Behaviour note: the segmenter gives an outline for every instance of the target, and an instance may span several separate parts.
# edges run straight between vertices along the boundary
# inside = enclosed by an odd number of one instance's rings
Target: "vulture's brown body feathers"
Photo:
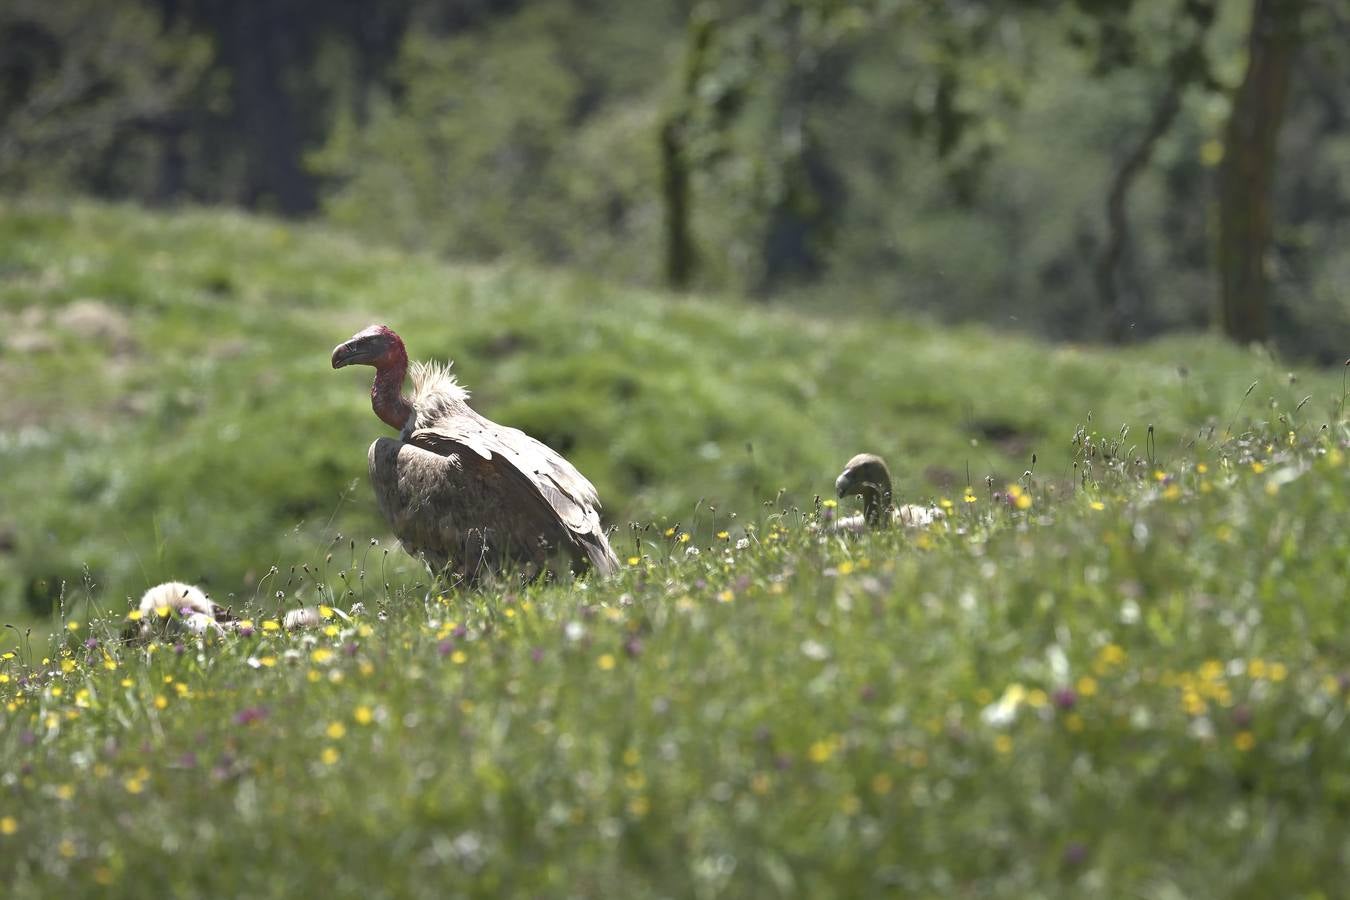
[[[468,406],[468,394],[444,366],[418,363],[411,367],[413,391],[410,399],[376,396],[382,389],[378,372],[372,398],[377,414],[390,425],[402,417],[400,438],[379,438],[369,447],[369,472],[380,509],[407,551],[423,558],[434,572],[446,571],[472,582],[484,574],[513,568],[528,577],[553,567],[561,556],[575,571],[591,567],[605,575],[619,566],[599,521],[599,499],[591,483],[562,456],[522,431],[492,422]],[[342,351],[374,330],[369,329],[334,351],[334,366],[351,364]],[[403,353],[400,340],[395,357]]]

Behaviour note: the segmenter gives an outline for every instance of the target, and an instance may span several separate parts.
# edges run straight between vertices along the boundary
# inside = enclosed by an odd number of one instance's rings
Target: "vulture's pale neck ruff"
[[[412,397],[410,403],[400,397],[400,402],[409,407],[410,414],[401,428],[405,435],[462,409],[470,393],[459,384],[450,370],[450,366],[431,361],[427,362],[416,362],[411,365]]]

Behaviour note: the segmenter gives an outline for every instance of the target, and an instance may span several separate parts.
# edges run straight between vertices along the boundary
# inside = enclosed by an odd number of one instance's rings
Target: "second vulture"
[[[862,498],[864,508],[862,514],[841,518],[835,525],[836,530],[861,531],[868,527],[882,527],[893,525],[911,528],[926,527],[945,518],[944,512],[936,507],[908,504],[894,505],[892,498],[892,481],[888,467],[880,456],[864,452],[850,459],[835,484],[838,497],[858,496]]]
[[[590,567],[602,575],[615,571],[619,564],[601,526],[598,496],[592,484],[560,454],[516,428],[501,426],[470,408],[467,393],[446,367],[435,362],[410,364],[402,339],[385,325],[372,325],[333,349],[332,368],[361,364],[376,368],[370,399],[376,416],[400,433],[398,438],[380,437],[368,449],[369,472],[379,508],[409,554],[422,557],[435,574],[443,572],[473,582],[486,573],[512,569],[529,578],[549,568],[561,555],[576,572]],[[405,376],[411,373],[412,397],[402,395]]]

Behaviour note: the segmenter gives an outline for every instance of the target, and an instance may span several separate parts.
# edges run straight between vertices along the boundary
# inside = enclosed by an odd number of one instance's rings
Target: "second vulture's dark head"
[[[883,459],[877,455],[864,453],[851,458],[835,482],[838,497],[842,498],[855,495],[864,496],[869,493],[889,494],[892,486],[891,477],[887,466]]]
[[[835,482],[837,497],[860,496],[864,502],[864,513],[868,523],[877,521],[891,502],[892,482],[888,468],[882,457],[864,452],[851,458]]]
[[[393,330],[382,324],[369,326],[335,348],[332,353],[331,362],[334,369],[357,364],[370,365],[380,369],[407,363],[406,349],[401,339]]]

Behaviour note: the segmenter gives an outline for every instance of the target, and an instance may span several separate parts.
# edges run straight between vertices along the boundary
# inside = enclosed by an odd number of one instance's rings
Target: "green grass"
[[[1311,393],[1297,420],[1324,422],[1340,395],[1338,379],[1307,373],[1294,385],[1276,362],[1200,338],[1177,339],[1119,353],[1042,345],[1011,334],[842,315],[829,319],[722,298],[672,298],[566,272],[461,267],[360,244],[340,234],[219,212],[153,215],[126,208],[15,202],[0,210],[0,472],[0,611],[11,617],[64,599],[119,605],[156,581],[174,578],[203,581],[217,598],[251,597],[271,564],[286,567],[338,533],[364,539],[385,535],[366,482],[364,448],[386,430],[368,409],[368,370],[331,371],[330,348],[370,321],[385,321],[407,336],[413,357],[451,359],[484,413],[533,433],[567,454],[597,484],[611,524],[679,521],[708,535],[710,507],[745,514],[782,489],[802,504],[829,488],[845,459],[864,449],[887,456],[907,497],[929,497],[1024,472],[1036,453],[1038,474],[1070,479],[1069,438],[1088,417],[1104,431],[1130,425],[1129,444],[1144,449],[1147,425],[1156,425],[1156,457],[1171,459],[1202,430],[1288,413]],[[80,319],[76,303],[93,300],[103,315]]]
[[[23,206],[0,214],[0,307],[7,318],[0,516],[18,538],[0,563],[14,609],[36,575],[74,572],[59,642],[6,640],[0,666],[0,881],[12,896],[297,895],[320,885],[337,896],[956,896],[1336,897],[1350,858],[1350,658],[1344,636],[1350,581],[1350,478],[1339,373],[1286,373],[1270,360],[1193,337],[1122,352],[1046,347],[1017,337],[846,317],[831,321],[749,305],[637,293],[571,274],[459,268],[358,246],[339,236],[215,213],[159,217],[103,206]],[[415,356],[451,356],[487,412],[568,447],[610,502],[615,522],[657,523],[615,538],[626,568],[616,579],[441,596],[393,546],[372,514],[362,453],[378,429],[357,376],[327,369],[330,346],[376,317],[406,332]],[[906,494],[950,500],[951,528],[844,538],[818,529],[841,510],[815,504],[846,456],[865,446],[891,456]],[[247,609],[255,634],[126,645],[117,640],[127,601],[151,582],[200,574]],[[63,331],[55,314],[78,298],[99,298],[124,314],[136,346]],[[291,635],[264,624],[298,602],[335,608],[325,628]],[[52,320],[26,326],[64,350],[13,349],[14,326],[35,306]]]

